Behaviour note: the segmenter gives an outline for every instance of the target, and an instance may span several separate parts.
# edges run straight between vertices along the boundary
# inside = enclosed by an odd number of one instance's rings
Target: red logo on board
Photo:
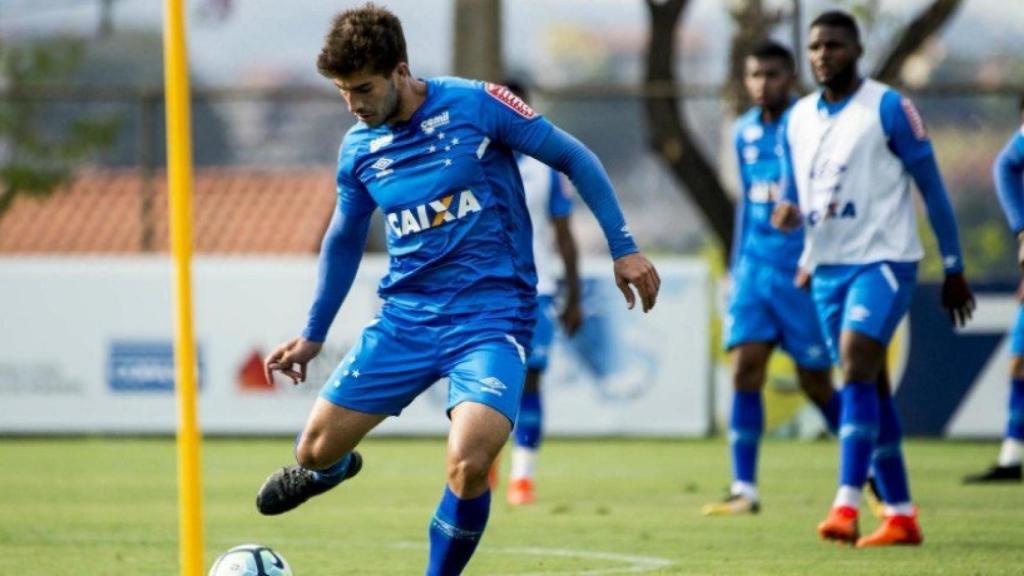
[[[523,117],[529,120],[537,116],[536,112],[525,102],[505,86],[490,83],[486,83],[486,90],[490,95]]]
[[[273,383],[267,381],[264,372],[262,354],[258,349],[254,349],[246,358],[246,359],[239,368],[236,375],[236,382],[239,389],[246,392],[271,392],[275,388]]]

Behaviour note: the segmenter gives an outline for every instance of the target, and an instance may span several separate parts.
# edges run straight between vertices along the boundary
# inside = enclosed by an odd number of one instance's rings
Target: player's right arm
[[[328,331],[354,280],[365,248],[370,223],[375,204],[367,191],[351,173],[351,157],[343,147],[339,164],[337,205],[322,241],[318,267],[318,281],[313,304],[308,315],[306,326],[301,335],[279,345],[264,361],[265,377],[272,383],[272,371],[279,371],[297,384],[305,380],[307,365],[321,350]]]
[[[1009,224],[1018,240],[1018,264],[1024,271],[1024,126],[1010,140],[997,157],[993,165],[993,175],[998,197]]]

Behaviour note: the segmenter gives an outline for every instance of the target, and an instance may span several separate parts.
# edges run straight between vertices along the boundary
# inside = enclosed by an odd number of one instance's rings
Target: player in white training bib
[[[946,274],[942,300],[955,324],[963,324],[970,317],[975,302],[964,277],[955,220],[923,121],[911,101],[885,85],[860,76],[856,66],[863,52],[855,20],[847,13],[832,10],[812,21],[807,49],[813,73],[822,90],[802,98],[789,112],[785,143],[785,201],[776,206],[773,222],[784,229],[804,228],[805,240],[797,282],[803,285],[812,274],[811,291],[833,362],[841,365],[844,381],[840,422],[840,485],[829,516],[817,527],[821,538],[854,544],[859,547],[921,543],[922,538],[911,496],[901,449],[902,434],[885,364],[885,352],[894,330],[909,307],[916,280],[917,262],[924,255],[917,233],[910,183],[912,178],[921,191],[942,254]],[[874,470],[876,483],[885,506],[885,521],[872,535],[859,537],[858,516],[861,492],[870,467]]]

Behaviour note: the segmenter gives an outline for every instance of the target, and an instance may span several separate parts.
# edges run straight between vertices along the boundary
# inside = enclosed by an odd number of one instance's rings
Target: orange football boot
[[[920,545],[923,540],[920,528],[917,522],[916,513],[910,515],[895,515],[887,516],[879,527],[872,534],[857,539],[856,546],[860,548],[879,546],[904,545]]]
[[[827,518],[818,525],[817,530],[821,539],[854,545],[859,538],[858,517],[858,511],[854,508],[847,506],[838,506],[831,509]]]
[[[523,477],[510,480],[507,493],[507,500],[510,505],[514,506],[527,505],[535,502],[536,498],[533,480],[527,477]]]

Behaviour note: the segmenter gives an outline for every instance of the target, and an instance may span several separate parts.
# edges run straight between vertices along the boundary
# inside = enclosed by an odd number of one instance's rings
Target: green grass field
[[[960,487],[959,476],[988,464],[997,452],[993,444],[910,442],[906,448],[926,541],[922,548],[859,551],[817,541],[813,526],[826,513],[833,492],[836,449],[834,442],[765,442],[760,477],[765,508],[759,517],[703,519],[697,511],[703,502],[721,497],[729,475],[724,441],[604,441],[549,441],[540,462],[540,503],[526,509],[510,509],[497,493],[487,533],[467,573],[472,574],[842,574],[846,575],[1023,574],[1024,566],[1024,486]],[[0,451],[0,573],[24,575],[177,575],[177,521],[174,443],[166,439],[2,439]],[[361,448],[367,463],[358,478],[282,517],[263,518],[254,511],[254,494],[267,473],[289,460],[291,440],[209,440],[204,447],[206,565],[229,546],[249,542],[268,544],[286,556],[299,576],[355,574],[423,574],[426,527],[444,483],[443,444],[440,440],[369,440]],[[865,517],[862,530],[872,530],[876,520]]]

